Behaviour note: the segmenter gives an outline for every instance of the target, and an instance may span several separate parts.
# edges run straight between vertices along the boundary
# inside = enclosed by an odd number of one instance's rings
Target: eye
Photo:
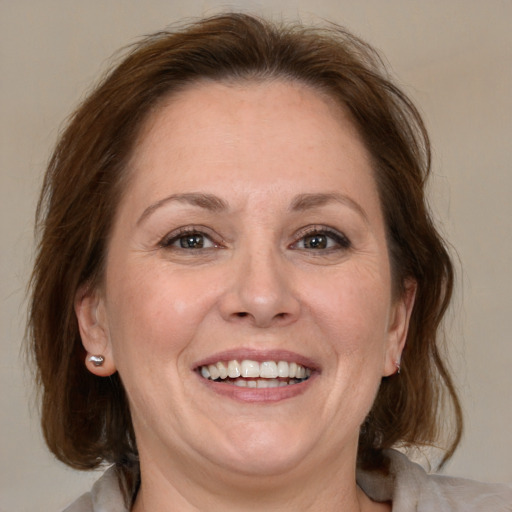
[[[332,241],[326,234],[320,233],[316,233],[318,234],[309,235],[303,238],[302,241],[303,247],[307,249],[327,249]]]
[[[168,235],[166,237],[160,244],[162,248],[170,249],[197,250],[214,248],[219,246],[208,235],[200,231],[193,229],[182,229],[177,233],[175,232]]]
[[[323,251],[337,250],[338,249],[342,250],[350,248],[351,244],[348,238],[344,235],[334,230],[320,227],[315,227],[311,228],[307,228],[298,234],[299,240],[292,245],[293,249]]]

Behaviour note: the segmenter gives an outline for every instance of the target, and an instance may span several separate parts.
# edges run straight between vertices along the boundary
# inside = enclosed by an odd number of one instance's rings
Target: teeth
[[[241,370],[239,362],[235,360],[232,360],[228,362],[228,376],[231,378],[235,378],[240,377],[241,373]]]
[[[222,362],[218,362],[216,365],[217,369],[218,369],[219,373],[221,379],[226,379],[228,376],[228,370],[226,366]]]
[[[268,361],[270,362],[265,362],[261,363],[260,368],[260,372],[259,374],[260,378],[266,378],[270,379],[277,378],[278,376],[277,364],[272,361]]]
[[[281,381],[277,379],[267,379],[247,380],[243,378],[239,378],[232,381],[226,381],[227,384],[234,385],[239,387],[260,388],[269,388],[282,387],[302,382],[302,380],[295,379],[291,379],[287,381]]]
[[[289,377],[289,365],[287,362],[283,361],[279,361],[277,365],[277,370],[279,378],[280,377],[286,378]]]
[[[212,380],[215,380],[219,378],[220,377],[220,373],[216,365],[209,365],[208,368],[208,370],[210,374]]]
[[[243,360],[241,364],[241,376],[247,378],[256,378],[260,377],[260,366],[258,362],[249,360]]]
[[[300,382],[310,377],[312,373],[312,370],[294,362],[278,361],[266,361],[261,363],[251,360],[243,360],[241,363],[236,360],[231,360],[226,362],[220,361],[214,364],[207,365],[200,367],[200,372],[203,378],[211,380],[219,380],[234,379],[227,382],[238,386],[256,388],[276,387]],[[279,379],[289,379],[289,381],[277,380]]]

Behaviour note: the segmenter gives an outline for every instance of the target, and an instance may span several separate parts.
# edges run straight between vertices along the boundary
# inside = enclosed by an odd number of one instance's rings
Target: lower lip
[[[198,378],[212,391],[218,394],[241,402],[260,403],[269,403],[276,402],[292,398],[303,394],[311,386],[317,375],[314,373],[308,379],[302,382],[281,387],[269,388],[251,388],[241,387],[225,383],[208,380],[198,375]]]

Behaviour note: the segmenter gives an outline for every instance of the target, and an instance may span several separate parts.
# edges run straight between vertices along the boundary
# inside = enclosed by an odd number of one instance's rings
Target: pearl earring
[[[95,367],[99,367],[102,366],[105,361],[105,357],[102,355],[93,355],[88,358],[88,359]]]

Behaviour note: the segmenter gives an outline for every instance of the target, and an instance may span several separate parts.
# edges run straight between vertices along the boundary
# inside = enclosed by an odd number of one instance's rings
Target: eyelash
[[[219,243],[215,242],[211,236],[204,232],[205,228],[192,226],[182,228],[165,236],[163,240],[159,244],[160,247],[165,249],[188,250],[205,250],[213,248],[217,248],[223,246]],[[208,240],[212,245],[212,247],[186,248],[187,247],[174,246],[174,244],[187,237],[200,236],[205,240]]]
[[[325,252],[350,249],[352,245],[349,239],[343,234],[334,229],[323,226],[310,226],[300,231],[297,236],[297,241],[290,246],[298,250],[309,251],[309,250],[314,251],[318,250]],[[317,249],[314,248],[296,247],[308,237],[314,237],[316,236],[323,236],[334,241],[336,245],[335,247],[328,247]]]
[[[349,239],[344,235],[336,230],[322,226],[310,226],[298,232],[296,236],[296,241],[292,243],[289,247],[296,250],[329,252],[339,250],[345,250],[350,249],[352,245]],[[165,249],[186,250],[205,250],[222,247],[222,244],[214,241],[211,235],[204,232],[205,228],[201,227],[190,226],[182,228],[167,235],[159,244],[160,247]],[[336,247],[322,247],[318,248],[310,247],[298,247],[300,243],[305,241],[308,237],[312,238],[316,236],[319,237],[325,236],[327,240],[326,243],[329,244],[329,239],[335,242]],[[203,243],[205,239],[211,243],[211,247],[199,247],[195,248],[191,247],[175,246],[174,244],[187,237],[198,236],[202,237]]]

